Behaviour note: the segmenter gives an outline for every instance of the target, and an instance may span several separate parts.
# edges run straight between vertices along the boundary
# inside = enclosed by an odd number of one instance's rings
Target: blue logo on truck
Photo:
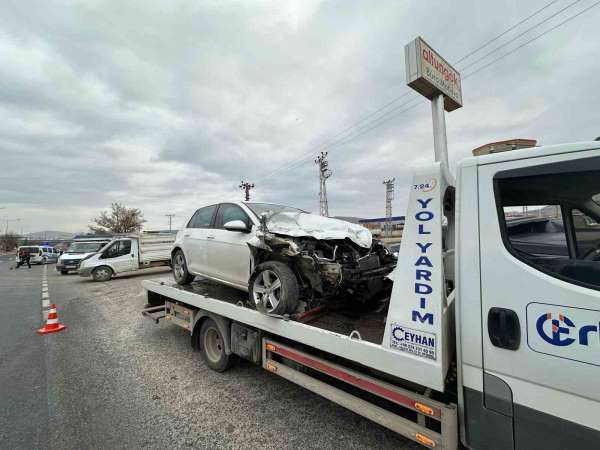
[[[558,314],[558,317],[553,317],[552,313],[547,313],[539,316],[536,322],[536,328],[539,335],[546,342],[555,346],[568,346],[576,342],[580,345],[588,346],[591,333],[598,335],[599,325],[583,325],[578,329],[573,321],[563,314]],[[551,325],[550,329],[546,324],[550,321]]]

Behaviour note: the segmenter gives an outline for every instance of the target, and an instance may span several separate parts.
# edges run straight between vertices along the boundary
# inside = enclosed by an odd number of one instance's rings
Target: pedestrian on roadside
[[[19,260],[17,263],[16,268],[17,269],[22,265],[27,264],[29,269],[31,269],[30,259],[30,255],[28,251],[20,250],[18,254]]]

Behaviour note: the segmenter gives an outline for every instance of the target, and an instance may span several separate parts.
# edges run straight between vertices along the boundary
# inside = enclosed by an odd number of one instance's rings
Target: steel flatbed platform
[[[439,367],[425,359],[384,347],[379,343],[360,338],[358,333],[344,334],[338,331],[332,331],[336,326],[328,326],[327,317],[306,323],[269,316],[244,305],[247,293],[202,280],[185,287],[179,286],[170,278],[163,279],[143,280],[142,285],[147,291],[155,293],[174,301],[210,312],[263,331],[273,336],[279,336],[345,359],[385,374],[441,392],[445,391],[439,372]],[[374,332],[368,337],[372,340],[377,338],[378,333]],[[381,324],[382,330],[384,325],[383,320]],[[346,323],[346,333],[349,328]]]

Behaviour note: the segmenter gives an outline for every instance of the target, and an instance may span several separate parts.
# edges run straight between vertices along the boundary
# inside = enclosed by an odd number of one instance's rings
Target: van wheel
[[[228,369],[234,360],[234,355],[227,355],[225,351],[225,345],[222,334],[214,320],[208,318],[202,323],[199,334],[199,343],[202,358],[206,365],[211,369],[218,372],[223,372]]]
[[[44,265],[48,264],[47,263],[47,259],[48,258],[44,257],[43,256],[41,264]]]
[[[190,274],[188,270],[186,261],[182,250],[177,250],[172,257],[172,264],[173,274],[176,282],[180,285],[186,285],[190,283],[195,279],[194,275]]]
[[[106,266],[101,266],[93,270],[92,275],[93,280],[96,281],[102,282],[110,280],[113,274],[113,273],[112,269]]]
[[[250,301],[259,311],[273,314],[282,315],[286,313],[292,313],[296,311],[299,299],[299,290],[297,277],[294,273],[286,264],[276,261],[267,261],[257,266],[249,281],[249,293]]]

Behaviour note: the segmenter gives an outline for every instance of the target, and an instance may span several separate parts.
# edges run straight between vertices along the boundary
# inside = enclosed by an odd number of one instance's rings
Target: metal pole
[[[431,103],[432,107],[433,132],[434,136],[434,144],[435,160],[441,162],[444,167],[448,168],[448,154],[445,122],[444,99],[444,95],[440,94],[433,98]]]

